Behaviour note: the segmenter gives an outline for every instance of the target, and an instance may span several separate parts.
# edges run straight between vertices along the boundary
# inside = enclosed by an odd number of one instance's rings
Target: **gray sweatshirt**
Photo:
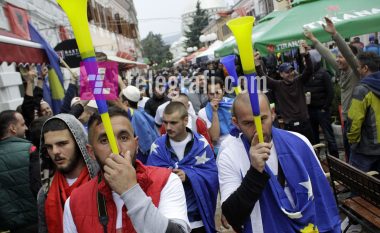
[[[354,89],[358,84],[360,79],[360,75],[358,71],[359,64],[355,56],[349,47],[339,33],[335,33],[337,34],[331,38],[335,41],[336,45],[337,43],[338,48],[342,55],[346,60],[349,66],[348,70],[342,71],[344,70],[339,70],[338,65],[333,55],[329,50],[318,41],[314,42],[314,46],[325,60],[333,67],[336,72],[336,75],[339,80],[339,84],[341,89],[341,101],[343,112],[343,116],[344,120],[347,120],[348,112],[351,103],[352,95]]]

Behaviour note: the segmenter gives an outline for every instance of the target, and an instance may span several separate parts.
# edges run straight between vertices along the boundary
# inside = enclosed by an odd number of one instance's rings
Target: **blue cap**
[[[283,72],[287,72],[292,69],[294,69],[292,65],[289,63],[284,63],[280,65],[278,69],[280,73]]]

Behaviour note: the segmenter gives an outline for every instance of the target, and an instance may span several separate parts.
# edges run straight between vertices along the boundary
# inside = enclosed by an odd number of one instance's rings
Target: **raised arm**
[[[321,55],[326,61],[327,63],[331,65],[336,72],[340,71],[339,70],[339,68],[335,58],[329,49],[324,46],[313,34],[312,32],[306,29],[305,28],[304,33],[305,37],[312,41],[313,44],[315,48]]]
[[[78,76],[74,75],[72,75],[70,81],[68,88],[66,91],[64,101],[63,99],[63,104],[60,111],[62,113],[69,113],[71,110],[71,101],[78,93],[78,89],[77,84]]]
[[[331,34],[332,38],[336,43],[338,48],[342,55],[346,60],[350,67],[357,77],[360,77],[359,70],[358,72],[359,63],[356,57],[351,50],[342,37],[337,31],[333,23],[329,18],[325,17],[326,25],[322,25],[325,31]]]
[[[25,93],[23,102],[21,107],[22,111],[22,114],[25,120],[25,124],[29,127],[31,123],[34,119],[35,113],[35,107],[33,93],[33,88],[34,80],[37,76],[36,71],[34,70],[30,70],[28,71],[24,68],[20,68],[20,72],[22,76],[26,83]]]

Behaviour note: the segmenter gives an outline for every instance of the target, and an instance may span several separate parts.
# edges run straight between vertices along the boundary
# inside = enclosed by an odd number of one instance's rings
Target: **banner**
[[[12,32],[17,35],[26,40],[30,40],[30,36],[28,26],[28,19],[29,17],[27,11],[21,8],[20,8],[8,3],[6,3],[4,7],[6,14],[8,18],[11,29]]]

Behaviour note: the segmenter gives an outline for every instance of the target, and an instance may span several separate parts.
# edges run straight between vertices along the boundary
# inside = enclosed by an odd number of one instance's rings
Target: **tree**
[[[150,60],[152,64],[158,64],[158,68],[161,68],[167,66],[167,61],[172,59],[172,55],[169,50],[170,46],[164,44],[161,34],[154,34],[153,32],[149,32],[149,33],[146,38],[144,38],[141,42],[143,48],[144,56],[145,57],[146,57]]]
[[[196,5],[196,9],[195,14],[193,18],[193,22],[192,23],[188,25],[189,30],[185,32],[185,37],[188,39],[185,41],[186,47],[193,47],[195,46],[199,48],[201,44],[199,40],[199,36],[200,37],[202,33],[201,32],[208,24],[208,18],[207,11],[203,9],[201,9],[199,0],[198,0]]]

